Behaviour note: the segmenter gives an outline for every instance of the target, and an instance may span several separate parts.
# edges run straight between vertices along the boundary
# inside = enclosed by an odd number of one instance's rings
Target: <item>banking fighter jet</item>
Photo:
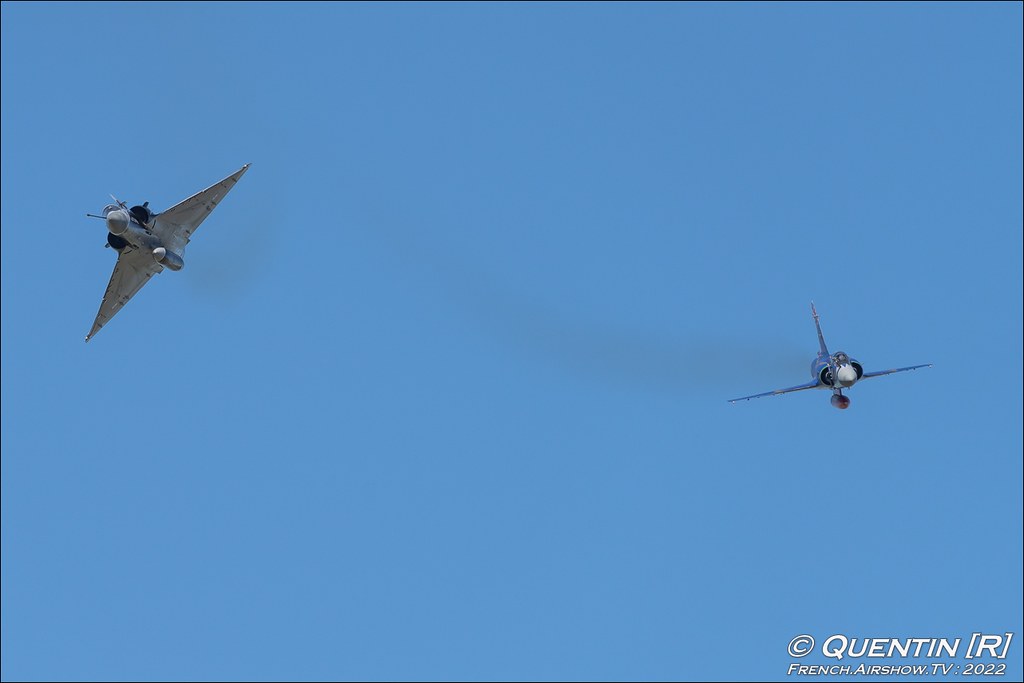
[[[819,317],[812,302],[811,309],[818,336],[820,350],[811,365],[812,382],[796,386],[728,400],[731,403],[756,398],[812,389],[827,389],[832,391],[831,405],[839,409],[847,409],[850,405],[850,398],[842,393],[844,389],[849,389],[860,380],[932,366],[927,364],[870,372],[865,372],[862,365],[842,351],[830,354],[824,341],[819,322]]]
[[[104,219],[108,232],[106,246],[118,251],[118,258],[95,320],[89,333],[85,338],[87,342],[156,274],[167,268],[179,272],[184,266],[184,250],[194,232],[249,168],[247,163],[240,170],[161,213],[154,213],[149,209],[148,202],[128,208],[125,203],[112,196],[116,204],[108,204],[101,215],[86,214],[91,217]]]

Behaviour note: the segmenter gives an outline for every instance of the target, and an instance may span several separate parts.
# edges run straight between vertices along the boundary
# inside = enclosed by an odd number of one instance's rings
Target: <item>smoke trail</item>
[[[715,320],[694,320],[694,328],[673,334],[607,321],[595,322],[544,301],[539,301],[500,282],[495,276],[453,255],[455,251],[430,248],[411,230],[383,234],[389,251],[400,258],[401,267],[418,271],[427,286],[433,286],[474,324],[502,344],[574,375],[629,388],[671,395],[725,391],[727,383],[742,384],[748,383],[753,365],[763,369],[767,381],[803,381],[815,350],[811,338],[806,346],[794,346],[790,341],[763,339],[738,340],[714,334]]]

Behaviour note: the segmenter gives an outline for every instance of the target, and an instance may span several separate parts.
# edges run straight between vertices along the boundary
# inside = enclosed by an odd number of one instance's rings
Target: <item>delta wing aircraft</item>
[[[86,343],[156,274],[166,268],[179,272],[184,266],[184,250],[194,232],[248,169],[251,164],[246,164],[240,170],[161,213],[154,213],[149,209],[148,202],[128,208],[125,203],[112,196],[116,203],[105,206],[102,216],[86,214],[90,217],[104,219],[108,230],[107,246],[118,251],[118,258],[93,325],[85,339]]]
[[[825,343],[819,323],[819,318],[812,301],[811,309],[817,332],[820,349],[811,366],[812,381],[801,385],[729,400],[730,403],[810,389],[828,389],[832,391],[831,405],[839,409],[847,409],[850,405],[850,398],[842,393],[844,389],[849,389],[860,380],[932,366],[932,363],[865,373],[861,364],[842,351],[830,354]]]

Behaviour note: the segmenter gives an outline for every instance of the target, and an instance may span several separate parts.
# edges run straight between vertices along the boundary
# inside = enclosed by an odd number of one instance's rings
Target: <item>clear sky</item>
[[[92,4],[2,3],[2,673],[3,679],[784,679],[793,660],[786,647],[795,635],[902,638],[1014,633],[1005,680],[1022,678],[1022,4]],[[115,261],[101,222],[85,218],[115,196],[162,210],[251,162],[253,166],[195,235],[180,273],[159,274],[88,344],[84,343]],[[807,392],[732,405],[725,399],[805,382],[817,345],[808,302],[815,300],[829,347],[849,352],[869,370],[931,362],[935,367],[856,385],[849,411],[831,409],[826,392]]]

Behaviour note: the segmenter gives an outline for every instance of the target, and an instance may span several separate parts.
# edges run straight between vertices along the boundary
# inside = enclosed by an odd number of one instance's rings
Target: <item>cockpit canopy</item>
[[[845,365],[849,363],[851,359],[845,352],[839,351],[834,353],[832,357],[834,362],[838,365]]]

